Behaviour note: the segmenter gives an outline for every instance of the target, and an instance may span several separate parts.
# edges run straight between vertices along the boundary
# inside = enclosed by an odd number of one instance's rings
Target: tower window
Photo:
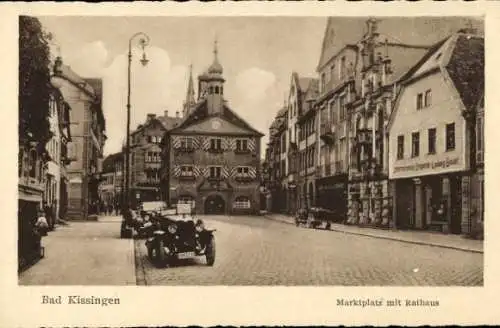
[[[219,94],[219,87],[217,86],[215,86],[215,94]]]
[[[220,93],[222,96],[223,92],[223,86],[220,86]]]
[[[213,86],[210,86],[209,89],[209,94],[213,94]]]

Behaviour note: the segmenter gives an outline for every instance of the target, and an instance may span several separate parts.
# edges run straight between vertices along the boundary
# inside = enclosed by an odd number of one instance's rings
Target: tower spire
[[[188,84],[185,102],[184,103],[184,107],[183,112],[185,118],[189,114],[190,110],[195,103],[195,94],[192,70],[193,65],[191,64],[190,63],[189,70],[189,75]]]
[[[223,73],[223,69],[221,64],[219,63],[218,56],[218,43],[217,36],[214,41],[214,50],[213,48],[214,57],[212,65],[209,67],[208,71],[209,73],[221,75]]]

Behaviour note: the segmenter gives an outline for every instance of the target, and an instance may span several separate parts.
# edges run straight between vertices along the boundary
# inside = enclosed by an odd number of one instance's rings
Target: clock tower
[[[208,113],[210,115],[220,115],[222,111],[224,103],[223,98],[223,92],[225,79],[223,77],[223,67],[219,62],[218,57],[217,40],[214,43],[214,60],[207,72],[199,77],[200,84],[204,86],[204,91],[205,97],[207,101]]]

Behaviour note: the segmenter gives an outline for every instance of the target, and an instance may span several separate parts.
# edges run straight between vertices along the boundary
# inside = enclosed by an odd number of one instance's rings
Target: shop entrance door
[[[462,198],[462,186],[460,177],[450,177],[450,183],[451,203],[450,210],[451,214],[450,231],[453,234],[461,234]]]
[[[398,181],[396,185],[396,224],[397,228],[402,229],[409,229],[414,228],[415,224],[414,205],[414,197],[415,189],[412,181],[410,180],[408,181]]]

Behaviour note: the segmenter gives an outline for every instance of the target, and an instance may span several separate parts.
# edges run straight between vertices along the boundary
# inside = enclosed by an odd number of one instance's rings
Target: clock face
[[[212,122],[212,128],[216,130],[220,128],[221,126],[221,122],[217,120],[216,120]]]

